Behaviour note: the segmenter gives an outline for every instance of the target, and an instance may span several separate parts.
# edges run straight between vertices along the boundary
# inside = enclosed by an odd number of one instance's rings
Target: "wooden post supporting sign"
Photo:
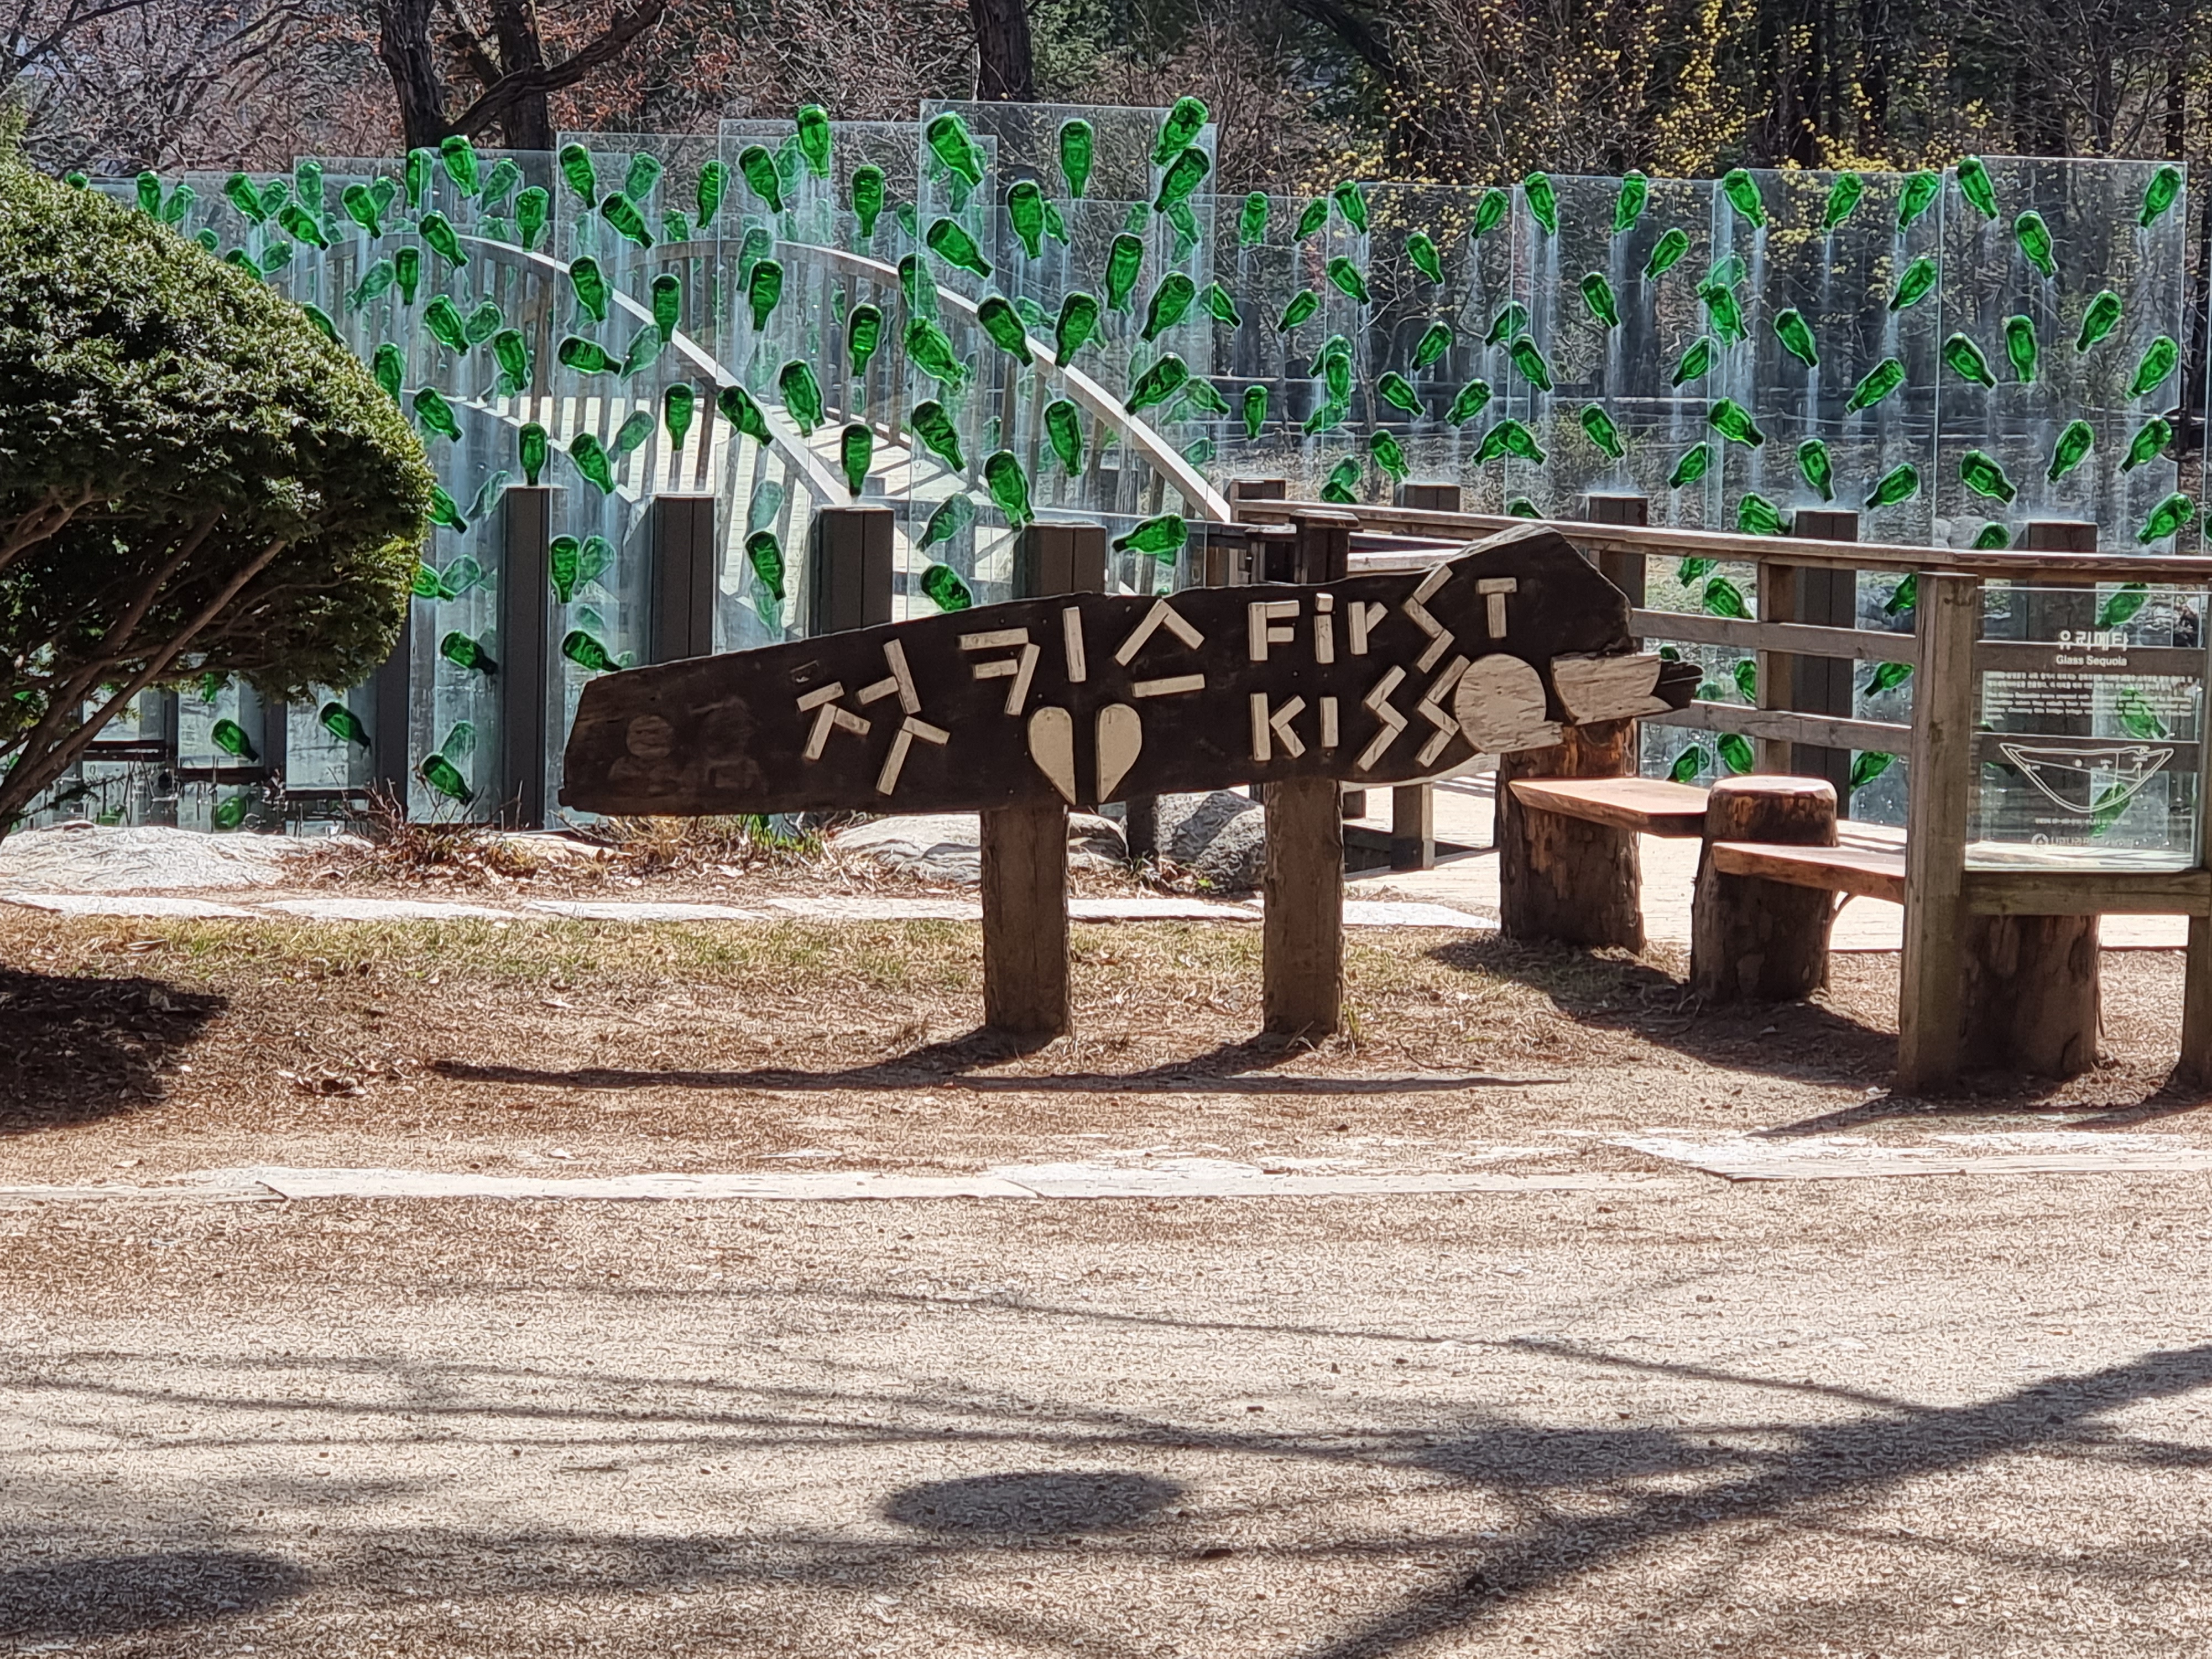
[[[1903,1093],[1940,1089],[1955,1079],[1961,1060],[1963,1023],[1960,991],[1965,964],[1964,851],[1969,812],[1978,696],[1972,658],[1981,624],[1981,583],[1975,576],[1922,572],[1917,577],[1916,611],[1920,656],[1915,690],[1906,846],[1906,892],[1899,1015],[1899,1056],[1893,1086]]]

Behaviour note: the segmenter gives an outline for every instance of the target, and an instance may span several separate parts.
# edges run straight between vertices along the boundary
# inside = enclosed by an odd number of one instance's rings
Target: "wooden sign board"
[[[1633,652],[1627,599],[1554,531],[1534,526],[1504,532],[1428,570],[1358,576],[1330,584],[1188,590],[1165,598],[1061,594],[607,675],[586,687],[566,750],[562,803],[600,813],[678,815],[831,811],[968,811],[1053,801],[1087,807],[1117,799],[1307,777],[1381,786],[1437,776],[1473,756],[1555,744],[1565,726],[1616,720],[1685,707],[1699,679],[1695,666]]]

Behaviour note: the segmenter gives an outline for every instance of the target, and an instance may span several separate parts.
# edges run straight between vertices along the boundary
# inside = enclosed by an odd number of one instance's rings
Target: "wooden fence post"
[[[1964,1022],[1960,988],[1965,971],[1966,915],[1962,899],[1964,855],[1972,777],[1978,686],[1973,659],[1981,625],[1981,582],[1973,576],[1922,572],[1917,575],[1916,609],[1920,654],[1915,687],[1906,848],[1907,884],[1899,1010],[1899,1058],[1893,1087],[1900,1093],[1939,1090],[1954,1080],[1960,1066]]]
[[[993,809],[980,814],[985,1024],[994,1030],[1025,1038],[1055,1036],[1071,1025],[1066,805],[1055,801]],[[1022,531],[1014,556],[1016,598],[1102,590],[1106,568],[1106,532],[1099,525],[1035,523]]]

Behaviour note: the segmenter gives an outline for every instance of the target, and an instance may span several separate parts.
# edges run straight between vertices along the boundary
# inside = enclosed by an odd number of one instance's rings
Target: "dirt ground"
[[[1261,1163],[1357,1152],[1370,1169],[1616,1170],[1663,1176],[1638,1189],[1318,1199],[642,1204],[452,1200],[47,1203],[0,1209],[0,1650],[121,1656],[750,1654],[1346,1659],[1385,1655],[2167,1656],[2212,1650],[2212,1344],[2203,1312],[2212,1176],[2194,1174],[1726,1183],[1612,1143],[1638,1128],[1920,1136],[1936,1128],[2113,1127],[2204,1145],[2196,1096],[2166,1087],[2179,1015],[2177,957],[2107,952],[2107,1065],[2075,1083],[1917,1103],[1887,1095],[1894,958],[1839,956],[1830,993],[1802,1007],[1704,1010],[1685,994],[1680,960],[1515,948],[1480,934],[1363,932],[1346,969],[1356,1035],[1316,1048],[1257,1043],[1257,929],[1160,923],[1078,931],[1079,1035],[1024,1054],[975,1038],[976,930],[964,924],[759,927],[60,921],[25,913],[0,927],[0,1182],[153,1182],[193,1170],[262,1164],[577,1173],[803,1167],[951,1171],[1155,1146]]]

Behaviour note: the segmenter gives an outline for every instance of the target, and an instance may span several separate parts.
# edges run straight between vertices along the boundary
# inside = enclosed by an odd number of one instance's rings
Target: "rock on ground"
[[[981,817],[974,813],[892,815],[837,831],[829,838],[829,846],[842,854],[867,857],[896,870],[932,879],[980,886]],[[1068,849],[1071,869],[1119,869],[1127,861],[1121,827],[1104,817],[1080,812],[1069,814]]]
[[[250,834],[213,834],[166,826],[110,827],[86,824],[20,831],[0,841],[0,890],[90,893],[164,889],[216,889],[281,885],[294,878],[289,866],[306,844],[292,837]]]
[[[1221,891],[1241,891],[1257,888],[1262,876],[1265,855],[1265,814],[1261,804],[1240,792],[1216,791],[1206,793],[1162,796],[1158,799],[1157,840],[1160,851]]]

